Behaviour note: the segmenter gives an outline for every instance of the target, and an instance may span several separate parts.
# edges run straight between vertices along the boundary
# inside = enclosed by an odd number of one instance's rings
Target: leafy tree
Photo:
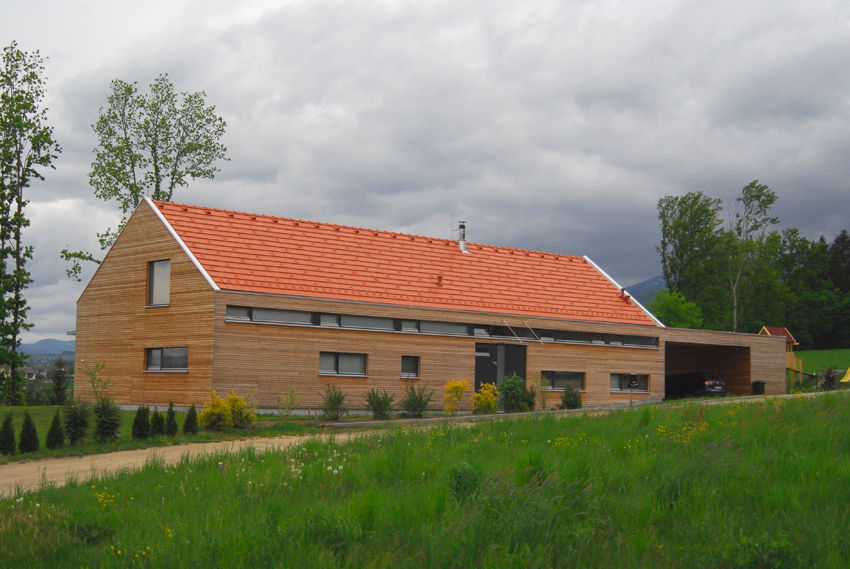
[[[197,411],[194,403],[189,409],[187,416],[184,422],[183,429],[183,433],[186,435],[193,435],[197,433],[199,429],[198,419],[197,415]]]
[[[53,138],[53,128],[47,125],[46,110],[42,105],[45,89],[43,78],[43,60],[37,51],[30,53],[19,50],[15,41],[4,48],[0,65],[0,365],[6,365],[10,369],[3,388],[3,399],[9,404],[20,403],[21,375],[17,372],[27,359],[19,350],[21,332],[32,327],[27,321],[28,306],[23,293],[32,280],[24,265],[32,256],[32,247],[23,245],[22,232],[30,224],[24,210],[28,202],[25,196],[25,190],[33,179],[43,180],[42,169],[52,166],[61,149]]]
[[[169,404],[166,416],[165,425],[165,434],[170,437],[175,437],[178,433],[178,426],[174,409],[173,402]]]
[[[46,440],[46,448],[51,449],[63,448],[65,441],[65,434],[62,426],[59,409],[57,408],[50,425]]]
[[[843,229],[836,237],[832,244],[829,247],[829,276],[833,283],[837,288],[845,293],[850,293],[850,236],[847,229]]]
[[[60,405],[65,403],[67,396],[68,382],[68,376],[66,370],[67,363],[60,357],[55,360],[48,373],[48,377],[51,383],[51,398],[52,404]]]
[[[219,170],[215,165],[218,160],[226,160],[226,147],[220,142],[227,124],[215,111],[215,107],[206,105],[205,92],[181,93],[178,97],[167,74],[162,74],[151,83],[147,93],[140,93],[136,82],[131,83],[118,79],[112,81],[107,107],[100,109],[100,115],[93,127],[98,139],[89,179],[95,195],[107,202],[116,201],[124,217],[114,232],[110,227],[98,235],[102,251],[109,248],[126,222],[128,213],[135,209],[146,195],[156,200],[170,201],[175,189],[188,186],[191,179],[212,179]],[[82,269],[81,261],[99,262],[94,254],[82,251],[72,252],[64,249],[61,256],[72,263],[67,275],[79,281]]]
[[[647,304],[647,308],[666,325],[672,327],[697,329],[702,328],[703,322],[702,312],[697,304],[686,300],[681,292],[676,291],[670,292],[665,289],[661,289],[656,294],[653,300]]]
[[[0,429],[0,455],[11,455],[15,454],[16,448],[12,414],[11,413],[7,413]]]
[[[35,424],[28,411],[24,415],[23,423],[19,441],[18,449],[20,453],[37,452],[40,446],[37,432]]]

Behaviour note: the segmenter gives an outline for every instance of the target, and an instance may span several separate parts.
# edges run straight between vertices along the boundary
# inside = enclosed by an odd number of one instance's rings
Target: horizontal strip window
[[[649,392],[649,375],[644,374],[626,373],[612,373],[610,376],[610,389],[612,392],[633,391]]]
[[[366,372],[367,354],[328,352],[320,352],[319,365],[319,374],[324,375],[365,376]]]
[[[541,371],[541,375],[550,389],[562,390],[569,387],[578,390],[585,390],[585,373],[572,371]]]
[[[146,371],[186,371],[188,368],[188,347],[172,347],[170,348],[150,348],[146,349]]]
[[[478,337],[536,342],[547,342],[634,347],[657,348],[659,344],[659,338],[655,336],[643,336],[530,328],[524,324],[515,326],[403,319],[359,315],[310,312],[304,311],[235,306],[227,305],[226,310],[227,321],[245,322],[272,323],[384,331]]]

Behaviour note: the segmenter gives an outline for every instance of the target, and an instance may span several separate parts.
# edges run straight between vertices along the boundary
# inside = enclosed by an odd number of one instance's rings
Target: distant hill
[[[75,348],[75,340],[69,340],[65,341],[53,339],[44,339],[32,344],[21,344],[21,352],[31,355],[58,355],[64,352],[74,352]]]
[[[661,289],[665,288],[666,284],[663,275],[658,275],[649,279],[630,286],[626,287],[627,292],[642,304],[646,304],[654,299],[656,293]]]

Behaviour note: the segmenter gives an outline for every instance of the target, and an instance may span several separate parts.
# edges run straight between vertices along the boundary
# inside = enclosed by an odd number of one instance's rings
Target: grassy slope
[[[835,369],[844,370],[850,368],[850,349],[835,349],[831,350],[815,350],[795,352],[798,356],[802,358],[804,371],[808,373],[816,373],[825,369],[830,366]]]
[[[799,400],[768,399],[727,405],[653,406],[617,411],[605,416],[553,416],[430,429],[400,429],[344,444],[313,442],[286,452],[214,456],[168,468],[152,463],[142,472],[52,489],[0,503],[0,566],[75,566],[124,567],[144,558],[146,566],[309,567],[718,567],[844,567],[850,556],[850,449],[850,393],[833,393]]]

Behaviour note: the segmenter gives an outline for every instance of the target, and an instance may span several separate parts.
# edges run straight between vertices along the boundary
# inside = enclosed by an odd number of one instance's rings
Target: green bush
[[[534,409],[535,401],[535,394],[533,390],[526,389],[525,380],[521,377],[514,373],[510,376],[505,377],[498,383],[498,390],[500,394],[500,405],[503,410],[508,413],[517,412],[526,412]]]
[[[16,453],[15,434],[13,424],[12,413],[7,413],[0,429],[0,455],[12,455]]]
[[[88,426],[90,409],[88,403],[72,399],[66,407],[64,411],[65,417],[65,430],[71,445],[76,445],[84,439]]]
[[[562,394],[558,408],[562,410],[569,409],[578,409],[582,407],[582,402],[580,393],[571,386],[566,386]]]
[[[132,428],[132,439],[143,440],[150,438],[151,434],[151,427],[149,413],[149,408],[146,406],[139,406],[134,417]]]
[[[321,394],[322,400],[322,409],[324,418],[328,420],[337,421],[348,412],[345,403],[346,396],[338,387],[328,384],[325,391]]]
[[[163,436],[165,433],[165,419],[161,413],[155,408],[153,414],[151,415],[150,428],[150,432],[151,436]]]
[[[379,420],[388,419],[390,416],[392,403],[394,399],[385,389],[381,394],[377,389],[372,389],[367,392],[365,397],[367,409],[371,411],[374,419]]]
[[[196,407],[193,403],[190,407],[183,425],[183,431],[184,435],[193,435],[198,433],[199,427]]]
[[[450,492],[458,502],[463,502],[477,491],[481,482],[481,476],[480,472],[467,462],[459,462],[448,469],[448,480]]]
[[[46,448],[51,449],[58,449],[63,447],[65,442],[65,435],[62,426],[59,409],[57,408],[50,425],[45,444]]]
[[[22,429],[20,435],[18,449],[20,453],[24,453],[35,452],[39,450],[39,440],[35,424],[30,415],[29,412],[25,412],[24,416]]]
[[[178,426],[174,409],[173,402],[169,404],[166,416],[165,425],[165,434],[170,437],[175,437],[178,433]]]
[[[407,385],[405,389],[405,397],[399,402],[404,410],[404,415],[410,417],[422,417],[434,394],[433,389],[430,393],[426,393],[424,386],[417,389],[412,385]]]
[[[120,409],[110,397],[100,397],[94,407],[95,424],[94,439],[100,443],[116,440],[120,425],[121,415]]]

